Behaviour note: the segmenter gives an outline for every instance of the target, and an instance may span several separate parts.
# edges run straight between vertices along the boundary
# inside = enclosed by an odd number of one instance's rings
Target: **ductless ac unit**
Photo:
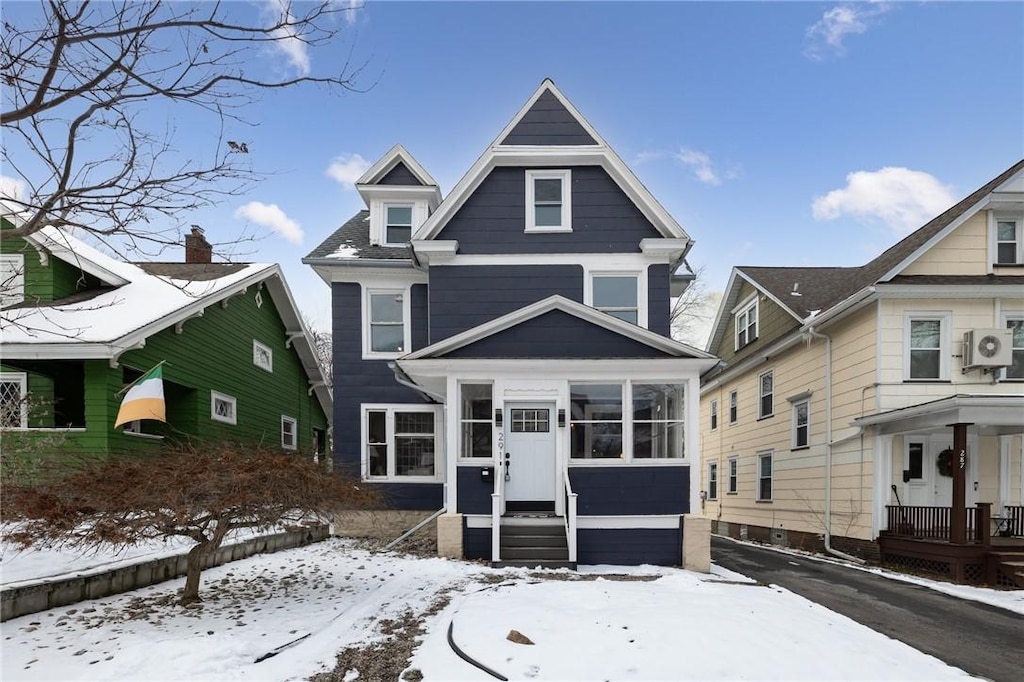
[[[964,333],[963,360],[963,369],[1004,367],[1009,366],[1012,360],[1012,331],[1008,329],[976,329]]]

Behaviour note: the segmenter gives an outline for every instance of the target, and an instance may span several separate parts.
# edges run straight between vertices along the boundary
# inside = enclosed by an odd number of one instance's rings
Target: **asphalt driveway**
[[[925,587],[891,579],[856,569],[735,542],[726,538],[712,537],[712,559],[716,564],[762,582],[776,584],[969,673],[1000,682],[1019,682],[1024,679],[1024,616],[999,608],[946,595]]]

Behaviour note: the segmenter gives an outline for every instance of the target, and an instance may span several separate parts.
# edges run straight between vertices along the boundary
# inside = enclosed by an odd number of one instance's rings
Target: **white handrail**
[[[494,491],[491,496],[492,500],[492,543],[491,559],[492,563],[500,561],[500,539],[501,521],[504,511],[504,470],[500,460],[497,467],[496,465],[494,476],[495,480],[494,485]]]
[[[566,465],[563,470],[564,481],[566,496],[566,511],[565,522],[568,550],[568,560],[575,564],[577,560],[577,502],[578,494],[573,492],[569,475],[568,465]]]

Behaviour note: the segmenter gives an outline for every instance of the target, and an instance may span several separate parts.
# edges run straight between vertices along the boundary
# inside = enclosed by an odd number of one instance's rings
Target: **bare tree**
[[[328,387],[333,385],[333,339],[331,331],[326,331],[319,328],[307,317],[304,319],[307,330],[309,331],[311,343],[324,374]]]
[[[708,291],[705,281],[705,266],[700,266],[694,273],[694,278],[682,294],[674,301],[670,316],[671,329],[673,338],[702,347],[707,329],[714,320],[716,304],[720,297],[716,294]]]
[[[343,62],[337,72],[321,75],[311,73],[309,50],[327,46],[339,33],[352,6],[329,0],[294,5],[288,0],[269,0],[261,5],[235,3],[105,2],[41,0],[41,17],[27,19],[23,8],[5,12],[0,48],[0,72],[4,81],[1,120],[4,136],[2,155],[6,185],[19,188],[5,193],[2,214],[16,218],[16,228],[3,231],[2,238],[27,236],[46,226],[73,227],[141,251],[180,243],[180,224],[190,211],[246,190],[258,175],[245,160],[251,149],[233,128],[248,124],[243,111],[266,90],[313,84],[333,91],[355,90],[360,68]],[[176,149],[173,121],[186,115],[190,128],[210,130],[209,152],[192,159]],[[289,65],[267,58],[272,52],[281,55]]]
[[[199,600],[200,575],[206,560],[219,548],[229,531],[245,528],[267,529],[277,525],[325,519],[334,512],[376,505],[379,498],[374,490],[340,474],[328,474],[303,456],[267,448],[219,444],[199,447],[186,446],[144,458],[103,460],[86,463],[63,479],[31,485],[5,486],[2,513],[6,522],[2,539],[25,547],[47,541],[78,548],[121,548],[152,539],[183,537],[195,542],[188,554],[186,583],[180,602],[186,604]]]

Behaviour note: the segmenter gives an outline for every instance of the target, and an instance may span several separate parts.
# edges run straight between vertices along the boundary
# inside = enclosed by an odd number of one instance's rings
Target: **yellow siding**
[[[986,210],[974,215],[935,245],[899,274],[906,275],[983,275],[987,273],[989,265],[988,242],[988,220]]]

